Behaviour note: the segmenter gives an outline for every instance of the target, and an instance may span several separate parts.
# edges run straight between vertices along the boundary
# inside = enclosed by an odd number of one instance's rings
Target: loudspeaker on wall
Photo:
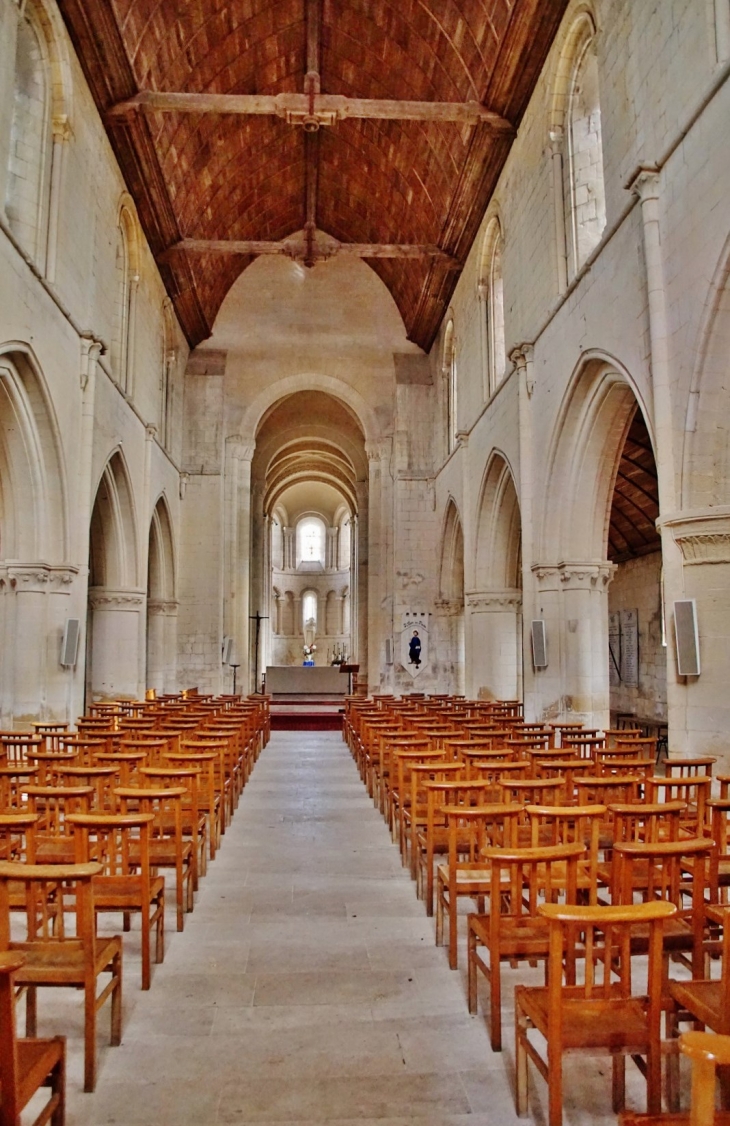
[[[547,656],[547,646],[545,620],[539,619],[532,621],[531,625],[532,645],[533,665],[535,669],[546,668],[548,663]]]
[[[222,664],[230,664],[231,662],[233,650],[233,638],[230,636],[225,636],[223,639],[221,657]]]
[[[678,673],[683,676],[698,676],[700,672],[700,659],[696,607],[696,601],[692,599],[674,601],[675,632]]]
[[[72,667],[76,665],[80,630],[80,619],[68,618],[65,623],[61,647],[60,664],[65,667]]]

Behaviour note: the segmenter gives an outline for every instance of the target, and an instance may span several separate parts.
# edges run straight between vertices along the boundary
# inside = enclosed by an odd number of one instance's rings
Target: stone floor
[[[483,1014],[471,1018],[466,1009],[464,971],[450,972],[444,951],[434,946],[433,930],[380,816],[372,806],[338,733],[278,732],[263,753],[181,935],[170,911],[165,964],[154,967],[151,992],[139,990],[138,930],[125,937],[124,1043],[116,1049],[108,1046],[108,1005],[99,1016],[99,1083],[93,1096],[82,1093],[81,998],[69,991],[43,991],[39,1001],[39,1034],[66,1033],[69,1053],[68,1126],[174,1126],[258,1123],[342,1123],[357,1119],[358,1126],[507,1126],[518,1121],[513,1110],[512,1016],[506,1011],[505,1050],[497,1055],[490,1050]],[[580,1059],[566,1064],[566,1126],[612,1123],[607,1060]],[[535,1122],[545,1122],[545,1086],[531,1074],[532,1115]],[[629,1102],[640,1107],[644,1087],[629,1064]],[[506,971],[505,994],[508,1005],[517,971]]]

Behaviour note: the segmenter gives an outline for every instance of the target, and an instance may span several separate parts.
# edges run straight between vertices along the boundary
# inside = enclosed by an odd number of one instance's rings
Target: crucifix
[[[249,620],[256,622],[255,643],[255,668],[254,691],[259,692],[258,677],[259,647],[260,631],[261,621],[268,620],[268,616],[262,616],[257,609],[256,615],[250,615]]]

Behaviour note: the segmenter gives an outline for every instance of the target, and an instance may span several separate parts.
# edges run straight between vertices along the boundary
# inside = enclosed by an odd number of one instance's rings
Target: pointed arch
[[[571,377],[551,442],[542,501],[543,522],[540,534],[542,560],[606,560],[612,496],[625,440],[638,404],[651,432],[650,419],[627,371],[613,357],[592,351],[583,358]]]
[[[461,519],[455,501],[450,496],[446,509],[441,544],[441,552],[439,576],[439,588],[440,598],[451,603],[463,603],[464,597],[464,539]]]
[[[117,449],[110,457],[102,473],[97,490],[92,512],[90,532],[90,587],[118,590],[139,588],[138,551],[133,493],[127,468],[121,449]]]
[[[176,577],[174,543],[172,523],[166,498],[163,493],[158,499],[152,514],[149,533],[148,574],[148,599],[173,600],[176,596]]]
[[[511,468],[505,456],[495,449],[488,460],[481,491],[477,519],[477,529],[474,566],[475,588],[479,590],[516,589],[521,588],[521,520],[519,502]]]
[[[30,347],[20,342],[9,342],[0,348],[0,557],[8,559],[60,561],[68,559],[68,519],[66,478],[58,426],[40,367]]]

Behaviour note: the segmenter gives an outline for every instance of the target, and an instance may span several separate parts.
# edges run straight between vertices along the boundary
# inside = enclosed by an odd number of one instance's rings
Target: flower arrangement
[[[316,651],[317,648],[315,644],[307,645],[306,643],[303,647],[303,651],[304,657],[308,659],[311,658]]]

